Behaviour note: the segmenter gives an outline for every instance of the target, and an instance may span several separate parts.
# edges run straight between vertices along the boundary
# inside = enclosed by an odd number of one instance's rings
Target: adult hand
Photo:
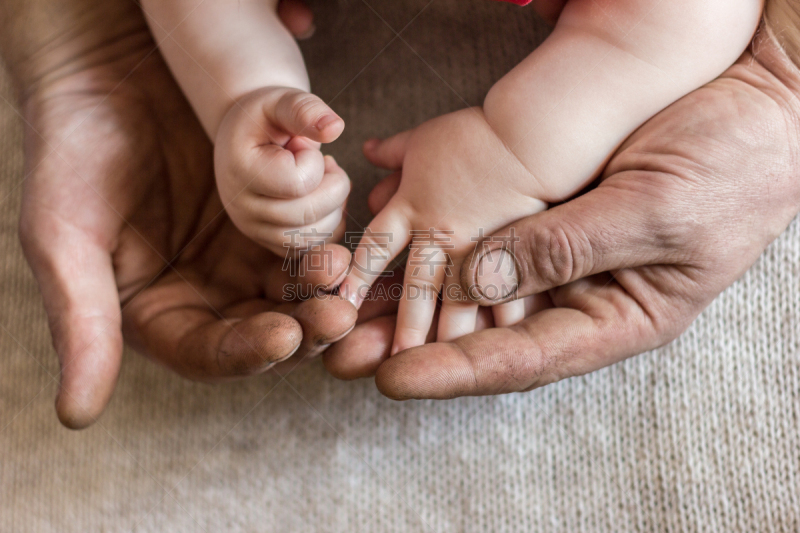
[[[142,352],[188,378],[212,381],[260,373],[294,354],[310,354],[352,328],[356,311],[343,300],[322,306],[317,299],[298,304],[284,300],[284,285],[294,283],[329,287],[344,275],[350,253],[335,246],[305,259],[308,273],[301,279],[284,270],[282,260],[245,239],[227,219],[214,184],[211,146],[156,49],[141,13],[134,4],[125,1],[75,0],[55,3],[43,0],[26,0],[4,5],[6,22],[18,20],[4,40],[4,53],[21,94],[25,133],[26,175],[20,229],[24,252],[39,283],[61,367],[61,383],[56,403],[59,418],[67,427],[82,428],[94,422],[109,401],[121,362],[123,336]],[[40,20],[35,16],[24,16],[34,5],[50,16],[41,20],[67,20],[69,27],[49,29],[36,39],[26,22]]]
[[[512,225],[477,246],[474,259],[462,271],[462,287],[485,305],[547,291],[552,307],[537,313],[511,329],[489,328],[450,343],[430,344],[386,358],[391,341],[385,318],[366,322],[326,353],[326,365],[337,377],[352,378],[377,371],[376,382],[381,392],[394,399],[443,398],[525,391],[573,376],[587,373],[674,340],[719,293],[741,276],[791,221],[800,207],[800,102],[800,73],[763,30],[751,50],[719,79],[689,95],[648,122],[618,150],[595,189],[571,201]],[[517,286],[516,292],[490,300],[491,287]]]

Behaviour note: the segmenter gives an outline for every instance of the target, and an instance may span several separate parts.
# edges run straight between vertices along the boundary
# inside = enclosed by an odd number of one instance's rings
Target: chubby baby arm
[[[509,148],[537,179],[540,198],[551,202],[567,199],[596,177],[617,147],[638,127],[667,106],[717,77],[737,59],[748,45],[758,25],[762,10],[762,0],[570,0],[566,4],[550,37],[490,90],[484,102],[484,110],[488,122]]]
[[[144,0],[144,9],[163,54],[215,146],[215,169],[220,196],[232,220],[246,235],[279,254],[287,253],[287,246],[304,247],[296,236],[314,233],[334,239],[343,231],[342,212],[349,188],[347,176],[331,158],[323,158],[319,144],[331,142],[341,134],[345,124],[323,101],[308,92],[309,82],[302,57],[294,39],[278,18],[276,11],[277,0]]]

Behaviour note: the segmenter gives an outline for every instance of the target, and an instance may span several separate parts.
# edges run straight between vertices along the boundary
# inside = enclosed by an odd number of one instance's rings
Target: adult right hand
[[[61,383],[56,403],[59,419],[70,428],[83,428],[97,419],[111,397],[121,362],[123,337],[144,353],[189,379],[213,381],[260,373],[294,354],[313,354],[348,331],[355,321],[355,310],[344,300],[321,306],[318,300],[290,304],[284,297],[285,286],[298,283],[330,287],[343,277],[349,261],[348,251],[335,245],[305,259],[308,273],[302,279],[284,270],[284,260],[262,249],[242,236],[226,217],[214,185],[211,145],[156,49],[139,8],[124,0],[7,0],[0,7],[4,27],[3,52],[18,89],[25,126],[26,175],[20,229],[24,252],[39,283],[61,367]]]

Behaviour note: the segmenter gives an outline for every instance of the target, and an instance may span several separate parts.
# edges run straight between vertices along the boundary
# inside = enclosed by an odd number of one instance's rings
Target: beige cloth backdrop
[[[328,377],[319,363],[295,372],[284,382],[269,376],[218,387],[190,383],[128,352],[114,399],[101,421],[88,431],[73,433],[59,426],[52,408],[57,368],[36,286],[20,252],[16,231],[22,180],[21,124],[11,104],[0,103],[0,531],[319,531],[323,532],[678,531],[800,531],[800,324],[800,227],[795,223],[739,282],[723,294],[675,344],[599,372],[522,395],[437,402],[394,403],[380,396],[370,380],[345,384]],[[316,91],[347,119],[348,130],[331,149],[356,183],[351,205],[360,223],[366,223],[365,195],[380,175],[362,160],[359,144],[370,136],[390,134],[446,111],[480,103],[489,86],[539,43],[547,31],[528,10],[485,0],[319,0],[317,36],[303,45]],[[2,97],[11,101],[6,77],[1,77]]]

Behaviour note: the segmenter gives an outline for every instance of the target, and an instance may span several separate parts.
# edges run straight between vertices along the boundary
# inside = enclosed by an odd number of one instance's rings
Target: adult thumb
[[[573,200],[516,222],[481,241],[461,269],[462,289],[481,305],[492,305],[542,292],[594,274],[673,260],[678,249],[670,225],[662,214],[670,210],[652,205],[656,198],[642,193],[639,189],[603,185]]]
[[[108,404],[117,380],[121,361],[123,344],[121,329],[120,303],[110,253],[80,230],[41,220],[26,224],[30,218],[24,214],[20,226],[20,236],[24,252],[40,287],[55,349],[60,363],[60,384],[56,400],[56,410],[61,423],[72,429],[82,429],[94,423]]]

